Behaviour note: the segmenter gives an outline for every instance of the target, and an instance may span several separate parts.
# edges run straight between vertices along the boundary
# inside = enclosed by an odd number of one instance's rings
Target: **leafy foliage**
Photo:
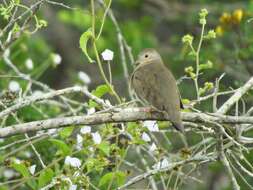
[[[161,53],[164,61],[178,79],[183,103],[186,107],[185,112],[214,112],[214,98],[217,88],[217,80],[225,71],[226,75],[219,84],[219,92],[227,92],[218,98],[216,107],[224,103],[233,91],[241,86],[253,75],[252,57],[253,53],[252,36],[252,19],[253,1],[236,1],[226,2],[206,0],[190,1],[186,4],[178,2],[161,0],[162,1],[124,0],[113,1],[107,0],[103,6],[100,0],[64,2],[59,3],[45,0],[44,4],[27,3],[17,0],[4,0],[0,5],[0,113],[5,110],[35,96],[40,96],[68,86],[80,85],[92,89],[91,94],[100,99],[108,106],[114,105],[116,109],[133,106],[128,95],[127,78],[133,67],[131,63],[141,49],[153,46]],[[144,122],[127,122],[119,124],[102,124],[95,126],[83,126],[69,125],[61,129],[53,129],[21,134],[0,140],[0,189],[64,189],[116,189],[140,173],[144,173],[161,165],[166,166],[177,161],[183,161],[196,155],[211,155],[220,151],[216,130],[212,125],[203,126],[187,131],[186,135],[189,147],[183,147],[181,136],[173,132],[168,122],[158,122],[147,127]],[[103,111],[104,107],[95,101],[72,92],[28,104],[0,118],[0,129],[11,125],[53,118],[75,117],[86,114],[91,115],[97,111]],[[152,188],[155,182],[157,189],[206,189],[216,185],[224,189],[231,189],[231,185],[225,174],[223,166],[218,162],[213,162],[203,169],[199,163],[176,167],[168,172],[159,172],[143,181],[143,187]],[[252,174],[252,151],[246,152],[243,148],[236,145],[223,135],[225,154],[241,188],[248,189],[252,187],[253,179],[241,174],[246,170]],[[251,89],[228,114],[230,115],[252,115],[253,98]],[[101,53],[106,49],[111,49],[115,55],[112,61],[102,60]],[[227,123],[223,129],[237,141],[238,131]],[[91,84],[86,84],[76,73],[83,70],[91,80]],[[252,130],[245,131],[247,138],[252,137]],[[30,170],[31,165],[37,165],[34,175]],[[200,179],[208,179],[206,183],[198,183]],[[157,125],[157,131],[152,131],[153,125]],[[49,6],[46,10],[43,5]]]

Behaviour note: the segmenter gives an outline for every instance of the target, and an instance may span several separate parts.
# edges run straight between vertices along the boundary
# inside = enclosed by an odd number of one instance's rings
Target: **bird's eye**
[[[145,58],[148,58],[148,54],[145,54]]]

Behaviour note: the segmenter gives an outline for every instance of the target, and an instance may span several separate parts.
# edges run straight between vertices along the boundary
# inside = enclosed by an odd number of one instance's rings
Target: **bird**
[[[172,73],[165,65],[159,53],[155,49],[151,48],[148,48],[141,51],[138,56],[135,62],[135,67],[133,72],[130,78],[130,87],[135,93],[142,103],[147,104],[154,108],[158,110],[166,113],[170,120],[173,126],[180,132],[184,132],[184,127],[181,116],[180,108],[183,108],[183,104],[182,104],[179,91],[177,85],[176,81]]]

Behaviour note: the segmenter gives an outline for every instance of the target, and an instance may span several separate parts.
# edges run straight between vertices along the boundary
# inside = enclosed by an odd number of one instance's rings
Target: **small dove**
[[[165,66],[161,57],[158,52],[154,49],[144,49],[138,56],[138,58],[135,63],[136,66],[131,76],[130,81],[130,86],[141,101],[161,111],[166,112],[172,123],[174,127],[178,130],[182,132],[184,131],[184,126],[182,123],[180,108],[183,108],[180,98],[179,90],[178,90],[175,78],[169,69]]]

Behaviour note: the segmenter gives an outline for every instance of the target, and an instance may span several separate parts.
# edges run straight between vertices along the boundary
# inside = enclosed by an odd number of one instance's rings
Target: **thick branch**
[[[20,134],[28,132],[35,131],[43,130],[53,128],[58,128],[71,125],[94,125],[108,123],[131,122],[137,121],[150,120],[157,120],[162,121],[169,120],[169,118],[165,118],[161,112],[152,111],[154,112],[146,112],[147,108],[127,108],[125,109],[114,109],[113,112],[109,110],[109,111],[98,112],[91,115],[78,116],[55,118],[19,124],[14,125],[3,128],[0,129],[0,137],[5,137],[17,134]],[[186,121],[204,123],[206,120],[209,124],[210,122],[225,123],[240,124],[245,123],[249,123],[253,124],[253,117],[224,116],[222,115],[210,115],[202,113],[189,113],[183,112],[182,115],[183,120]]]

